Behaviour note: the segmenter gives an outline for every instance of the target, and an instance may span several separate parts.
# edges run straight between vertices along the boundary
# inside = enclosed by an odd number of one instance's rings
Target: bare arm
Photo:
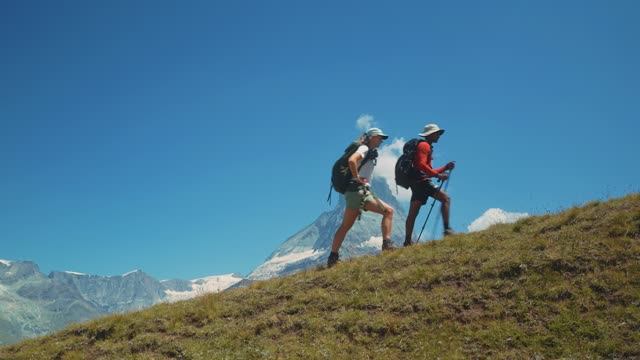
[[[363,159],[363,157],[360,153],[356,152],[350,156],[348,160],[348,162],[349,168],[354,179],[356,179],[361,182],[360,177],[358,172],[358,168],[360,163]]]

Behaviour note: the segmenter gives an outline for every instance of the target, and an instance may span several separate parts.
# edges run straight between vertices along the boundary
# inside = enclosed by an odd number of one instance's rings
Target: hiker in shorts
[[[413,244],[413,230],[416,218],[422,205],[426,204],[428,197],[432,197],[442,203],[441,210],[444,226],[444,236],[455,234],[449,223],[449,215],[451,199],[444,191],[440,190],[432,183],[431,178],[435,178],[441,181],[446,181],[449,175],[445,172],[452,169],[456,166],[454,162],[449,162],[445,166],[435,169],[432,167],[433,149],[433,144],[437,143],[440,137],[446,130],[439,128],[437,124],[429,124],[424,127],[423,132],[418,135],[425,139],[418,144],[415,157],[413,163],[417,178],[411,186],[412,195],[409,210],[406,221],[406,232],[404,246],[409,246]]]
[[[370,160],[372,154],[377,154],[377,149],[383,140],[389,137],[378,128],[371,128],[365,134],[363,142],[353,154],[348,158],[348,165],[352,177],[344,194],[346,202],[346,206],[342,223],[334,235],[331,252],[326,266],[331,267],[339,261],[339,250],[344,239],[362,211],[371,211],[383,215],[381,224],[383,241],[381,250],[389,250],[393,249],[391,237],[392,221],[394,212],[393,208],[381,200],[371,191],[370,182],[374,168],[376,164],[375,156]]]

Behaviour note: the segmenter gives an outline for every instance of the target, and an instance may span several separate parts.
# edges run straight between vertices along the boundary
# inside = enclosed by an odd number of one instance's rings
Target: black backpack
[[[412,139],[405,144],[403,148],[403,154],[398,159],[395,166],[395,180],[396,184],[408,189],[416,181],[417,175],[413,165],[414,160],[418,145],[425,140],[419,139]]]
[[[344,194],[347,189],[349,183],[352,179],[352,175],[348,165],[348,160],[363,143],[360,141],[354,141],[345,150],[342,156],[337,160],[335,162],[332,168],[331,185],[333,189],[342,194]],[[360,170],[367,161],[376,160],[378,154],[376,149],[370,149],[365,158],[361,161],[359,168]],[[330,199],[331,191],[331,187],[330,189],[328,201]]]

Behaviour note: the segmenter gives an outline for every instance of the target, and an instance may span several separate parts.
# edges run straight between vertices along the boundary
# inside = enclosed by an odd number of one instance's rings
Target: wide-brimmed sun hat
[[[384,134],[382,130],[378,128],[371,128],[366,132],[366,136],[370,138],[371,137],[376,136],[380,136],[384,139],[388,139],[388,135]]]
[[[446,131],[445,130],[440,128],[437,124],[427,124],[424,128],[422,133],[419,134],[419,136],[426,137],[434,133],[440,132],[438,133],[442,134]]]

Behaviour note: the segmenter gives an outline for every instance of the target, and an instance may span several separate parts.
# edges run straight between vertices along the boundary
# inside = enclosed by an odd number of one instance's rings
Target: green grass
[[[332,269],[312,270],[284,278],[255,283],[250,288],[233,290],[173,304],[161,304],[140,312],[112,316],[73,326],[52,335],[0,348],[0,359],[330,359],[533,358],[640,358],[640,195],[635,194],[606,202],[594,202],[556,214],[526,218],[514,224],[495,226],[486,231],[459,235],[378,256],[368,256],[341,263]]]

